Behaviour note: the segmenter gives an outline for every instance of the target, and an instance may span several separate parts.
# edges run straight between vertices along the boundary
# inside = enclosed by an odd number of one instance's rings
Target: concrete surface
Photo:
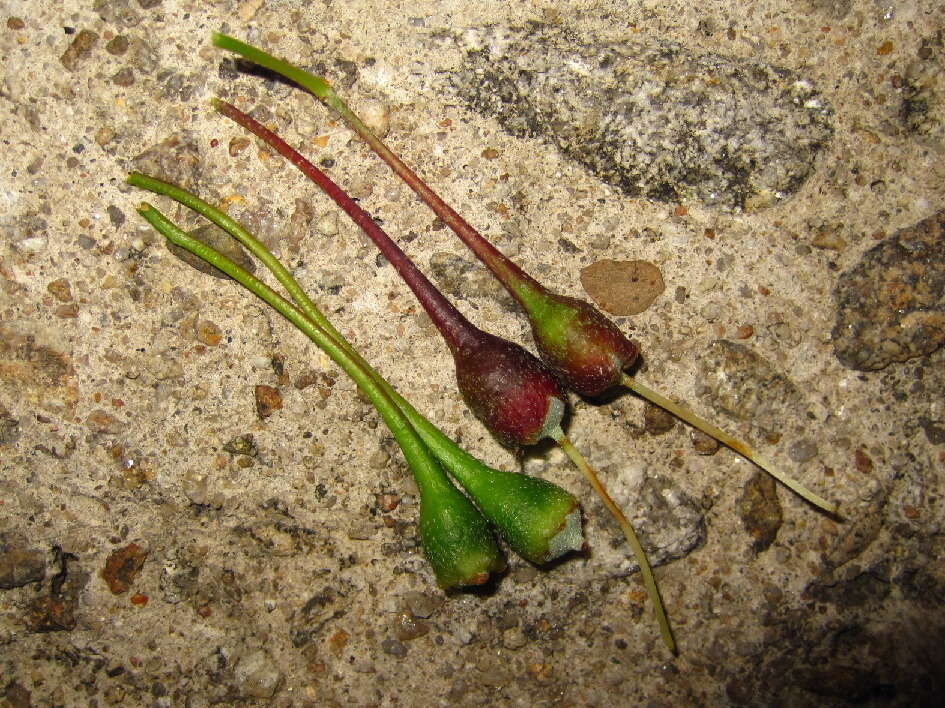
[[[697,4],[681,2],[353,2],[0,1],[2,156],[0,239],[0,704],[5,705],[783,705],[931,705],[943,688],[942,472],[945,459],[941,218],[945,190],[943,11],[939,3],[860,0]],[[455,394],[449,355],[394,272],[333,205],[283,162],[206,107],[214,94],[237,102],[322,163],[483,328],[527,344],[527,325],[443,225],[310,95],[238,69],[207,41],[212,30],[224,30],[322,73],[387,132],[387,141],[461,212],[532,273],[560,292],[581,296],[580,270],[602,259],[647,261],[659,269],[666,287],[645,312],[616,320],[644,349],[643,380],[757,444],[786,471],[842,505],[843,520],[826,518],[748,463],[625,394],[574,403],[569,431],[646,539],[682,653],[667,654],[620,533],[561,452],[547,447],[518,458],[492,440]],[[739,199],[648,201],[606,184],[538,136],[512,137],[493,118],[469,110],[453,85],[465,59],[456,32],[489,24],[521,28],[531,21],[573,29],[585,42],[677,43],[691,55],[741,67],[751,61],[795,72],[830,106],[830,135],[794,196],[738,209]],[[226,207],[272,246],[346,335],[422,411],[488,464],[547,476],[580,496],[590,551],[543,570],[511,557],[509,573],[488,591],[445,595],[438,590],[416,544],[416,490],[389,432],[352,385],[314,346],[236,285],[199,273],[173,255],[134,212],[143,195],[122,185],[132,168],[158,171]],[[152,200],[190,229],[200,223],[163,199]],[[257,412],[256,386],[269,388],[268,417]]]

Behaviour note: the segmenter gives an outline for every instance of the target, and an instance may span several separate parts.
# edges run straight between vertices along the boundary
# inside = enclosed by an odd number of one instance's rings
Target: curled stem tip
[[[810,503],[832,515],[838,516],[838,505],[825,499],[808,489],[802,484],[778,471],[770,461],[747,444],[725,432],[720,428],[697,415],[688,408],[673,401],[628,375],[624,375],[621,383],[625,386],[645,399],[666,410],[687,423],[709,435],[755,464]]]
[[[584,458],[559,428],[552,437],[582,473],[620,527],[638,562],[645,586],[653,604],[655,614],[664,642],[673,654],[677,654],[677,648],[652,569],[637,535],[629,521],[612,499],[600,481],[597,475]]]

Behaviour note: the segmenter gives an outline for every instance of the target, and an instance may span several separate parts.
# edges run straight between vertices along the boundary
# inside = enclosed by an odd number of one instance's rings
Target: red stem
[[[297,167],[335,201],[371,239],[384,256],[395,268],[414,293],[450,347],[454,352],[475,346],[482,339],[482,332],[468,321],[423,274],[408,257],[355,201],[324,173],[278,136],[254,119],[234,106],[216,98],[212,104],[222,114],[249,130]]]
[[[525,309],[529,310],[530,302],[526,301],[527,295],[545,292],[545,288],[525,272],[516,264],[497,249],[427,185],[424,181],[378,138],[366,128],[356,116],[347,111],[345,117],[352,116],[354,120],[348,122],[370,146],[454,232],[496,276]]]

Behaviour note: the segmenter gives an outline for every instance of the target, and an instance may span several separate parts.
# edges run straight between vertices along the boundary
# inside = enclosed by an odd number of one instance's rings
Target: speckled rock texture
[[[945,210],[898,232],[867,252],[856,266],[841,276],[836,287],[837,317],[833,332],[837,357],[845,365],[856,370],[878,370],[890,364],[933,353],[945,343]]]
[[[615,42],[588,42],[562,26],[535,23],[525,28],[490,27],[470,29],[462,38],[469,51],[455,82],[459,95],[475,110],[494,117],[514,135],[544,138],[603,180],[629,194],[673,203],[694,199],[722,208],[757,209],[791,197],[813,171],[815,159],[832,134],[831,110],[811,81],[787,69],[712,53],[695,53],[678,43],[650,37],[623,38]]]
[[[454,706],[937,705],[943,692],[945,433],[945,348],[919,345],[940,335],[941,213],[945,205],[945,164],[941,153],[942,3],[808,0],[696,3],[667,0],[285,2],[274,0],[0,0],[0,554],[0,706]],[[458,398],[449,353],[395,272],[337,208],[276,155],[206,107],[218,94],[275,129],[350,191],[477,325],[531,347],[528,325],[451,232],[311,96],[220,54],[207,39],[220,29],[323,73],[446,200],[536,278],[562,294],[585,297],[580,271],[601,261],[650,263],[666,285],[638,313],[614,319],[642,347],[638,378],[751,442],[785,472],[841,505],[842,518],[825,517],[743,459],[626,392],[573,402],[566,429],[638,530],[651,556],[681,652],[672,658],[661,643],[639,573],[617,527],[560,450],[543,446],[517,457],[491,438]],[[546,477],[580,497],[588,549],[544,569],[510,556],[508,573],[480,593],[439,592],[417,541],[418,495],[402,455],[378,416],[327,357],[251,295],[180,260],[134,212],[144,194],[123,184],[132,168],[180,180],[251,228],[287,265],[333,322],[414,405],[472,453],[494,466]],[[475,111],[460,97],[461,78],[485,70],[461,36],[485,27],[524,28],[512,43],[531,94],[488,110],[482,85]],[[594,86],[620,68],[637,101],[608,100],[610,85],[583,94],[581,108],[632,119],[639,131],[608,142],[595,120],[578,125],[532,101],[557,85]],[[206,223],[166,200],[146,196],[188,231]],[[626,284],[596,282],[611,302]],[[509,57],[490,68],[508,87]],[[512,134],[502,113],[530,118]],[[614,56],[609,67],[579,60]]]

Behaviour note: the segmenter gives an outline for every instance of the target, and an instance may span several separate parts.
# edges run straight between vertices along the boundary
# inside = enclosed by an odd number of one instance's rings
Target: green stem
[[[395,403],[430,450],[468,492],[516,553],[536,564],[544,563],[583,546],[577,502],[568,492],[546,481],[488,467],[460,447],[423,416],[386,381],[353,347],[314,304],[291,274],[258,239],[227,215],[195,195],[168,183],[134,172],[127,179],[128,183],[174,199],[204,216],[228,232],[263,262],[291,295],[310,323],[329,337],[362,369],[370,375],[385,394]]]
[[[451,484],[440,466],[396,405],[365,369],[357,364],[337,342],[310,322],[300,310],[280,296],[259,280],[218,252],[185,233],[152,206],[146,203],[139,206],[139,213],[171,242],[186,249],[228,275],[276,310],[312,340],[355,381],[377,409],[399,444],[415,476],[421,495],[421,530],[427,555],[441,585],[447,587],[484,583],[490,574],[505,567],[500,553],[483,518]]]
[[[296,303],[306,318],[329,337],[363,369],[370,372],[378,386],[393,400],[437,457],[448,466],[457,468],[461,481],[469,476],[465,471],[470,465],[483,466],[478,460],[457,445],[424,417],[363,359],[357,351],[324,315],[307,295],[298,282],[283,265],[263,244],[237,222],[226,214],[195,195],[171,184],[139,173],[132,173],[127,179],[127,183],[171,198],[195,211],[225,230],[240,242],[268,268]]]

